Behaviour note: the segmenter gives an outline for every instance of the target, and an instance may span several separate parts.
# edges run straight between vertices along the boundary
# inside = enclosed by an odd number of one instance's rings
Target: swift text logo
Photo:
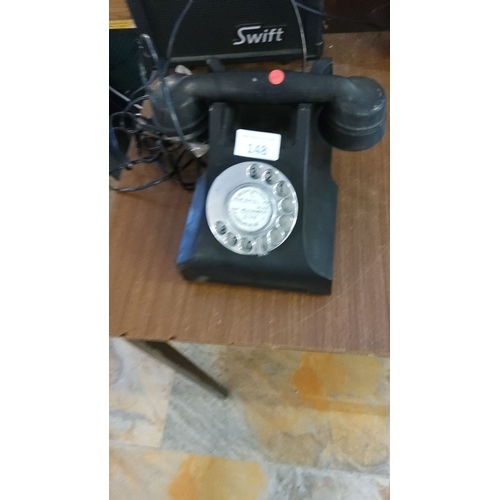
[[[276,28],[270,28],[270,27],[262,29],[262,25],[250,26],[240,27],[237,31],[238,39],[233,41],[233,45],[251,44],[255,44],[273,42],[281,42],[283,39],[284,30],[282,27]]]

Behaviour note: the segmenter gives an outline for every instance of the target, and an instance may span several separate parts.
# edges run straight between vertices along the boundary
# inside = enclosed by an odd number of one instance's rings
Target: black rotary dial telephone
[[[216,282],[302,291],[318,294],[330,294],[332,278],[337,187],[330,174],[332,147],[353,151],[365,150],[378,143],[384,135],[386,118],[386,96],[381,86],[369,78],[332,76],[332,61],[322,58],[314,64],[310,74],[278,70],[225,72],[221,71],[198,75],[173,74],[149,87],[149,94],[157,123],[172,137],[180,129],[187,140],[208,136],[210,150],[207,170],[197,183],[177,258],[178,269],[186,279],[198,282]],[[165,89],[171,102],[166,104]]]

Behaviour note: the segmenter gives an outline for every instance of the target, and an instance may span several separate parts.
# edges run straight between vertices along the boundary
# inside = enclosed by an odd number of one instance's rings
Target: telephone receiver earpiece
[[[356,151],[367,149],[378,143],[385,133],[386,115],[386,97],[383,88],[374,80],[364,77],[344,77],[325,73],[329,66],[325,66],[324,71],[304,73],[276,70],[270,71],[250,71],[218,72],[196,75],[181,75],[175,73],[165,78],[165,84],[169,87],[178,120],[185,136],[195,136],[205,131],[208,123],[208,107],[213,102],[278,104],[323,103],[318,125],[325,140],[332,146],[343,150]],[[167,106],[164,100],[161,82],[156,81],[149,89],[149,95],[157,122],[168,134],[177,135]]]
[[[386,116],[386,96],[381,86],[373,80],[365,77],[352,77],[344,79],[345,89],[331,101],[325,104],[319,120],[319,128],[324,138],[331,146],[342,150],[357,151],[368,149],[378,143],[385,134]]]

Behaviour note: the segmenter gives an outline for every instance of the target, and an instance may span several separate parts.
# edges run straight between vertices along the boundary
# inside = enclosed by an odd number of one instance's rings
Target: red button
[[[268,76],[269,82],[274,85],[276,85],[280,84],[284,81],[285,77],[285,75],[283,71],[278,69],[271,71]]]

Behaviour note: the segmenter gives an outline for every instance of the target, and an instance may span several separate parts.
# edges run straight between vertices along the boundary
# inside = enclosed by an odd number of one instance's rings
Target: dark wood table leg
[[[160,361],[165,363],[182,373],[183,375],[200,384],[205,388],[214,392],[223,398],[227,398],[230,391],[221,385],[168,343],[164,342],[146,341],[128,339],[126,340],[138,348],[151,355]]]

